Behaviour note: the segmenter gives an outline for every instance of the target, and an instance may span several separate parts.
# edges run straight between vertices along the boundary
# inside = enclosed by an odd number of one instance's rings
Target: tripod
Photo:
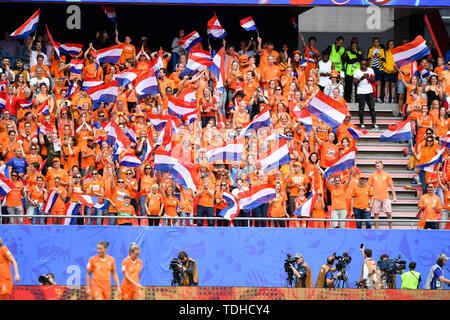
[[[347,269],[342,269],[341,274],[341,276],[335,280],[334,285],[335,288],[349,288],[348,279],[348,274],[346,270]]]
[[[294,278],[292,273],[288,273],[288,276],[285,283],[285,287],[295,287],[295,283]]]

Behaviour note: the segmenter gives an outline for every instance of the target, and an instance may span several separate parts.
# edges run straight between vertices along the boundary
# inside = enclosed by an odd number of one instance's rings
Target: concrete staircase
[[[418,200],[415,190],[405,190],[403,187],[410,184],[416,172],[406,170],[409,159],[409,156],[405,156],[404,151],[407,150],[407,143],[399,142],[379,142],[378,140],[382,133],[392,124],[396,124],[403,119],[397,116],[399,112],[397,104],[375,104],[375,109],[377,116],[377,124],[381,129],[378,131],[373,130],[367,106],[365,113],[365,123],[368,134],[359,140],[356,144],[358,151],[356,163],[360,171],[369,175],[375,171],[375,160],[382,160],[384,164],[384,170],[388,172],[392,177],[398,201],[396,203],[392,202],[392,215],[393,219],[416,219]],[[351,122],[356,125],[359,126],[358,107],[357,103],[350,103],[349,105],[352,118]],[[393,229],[411,229],[411,224],[407,225],[404,223],[393,221]],[[381,213],[380,218],[379,229],[388,229],[387,222],[382,221],[387,217]]]

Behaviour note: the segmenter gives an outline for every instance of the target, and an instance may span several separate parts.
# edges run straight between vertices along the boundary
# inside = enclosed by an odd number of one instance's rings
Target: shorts
[[[384,71],[379,70],[378,68],[372,67],[372,68],[374,72],[375,80],[378,81],[382,81],[384,77]]]
[[[389,82],[394,83],[398,80],[398,74],[397,72],[393,73],[386,73],[386,71],[384,74],[384,78],[385,82]]]
[[[399,78],[397,81],[397,93],[399,93],[404,94],[406,90],[406,89],[403,83]]]
[[[390,213],[392,212],[391,205],[391,201],[388,199],[384,199],[386,200],[374,200],[373,205],[372,211],[374,214],[378,214],[381,212],[386,213]]]
[[[121,296],[122,300],[137,300],[137,299],[142,297],[142,291],[136,288],[130,289],[132,288],[122,288],[122,294]]]
[[[111,288],[105,288],[93,285],[91,285],[91,298],[94,300],[111,300]]]

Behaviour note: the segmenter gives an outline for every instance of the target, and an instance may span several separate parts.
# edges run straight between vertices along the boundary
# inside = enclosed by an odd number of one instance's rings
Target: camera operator
[[[327,259],[327,263],[322,266],[319,273],[316,284],[316,288],[334,288],[334,284],[335,280],[341,276],[341,272],[339,272],[334,278],[333,274],[336,270],[336,267],[332,268],[335,262],[335,257],[330,255]]]
[[[182,251],[178,254],[178,258],[181,260],[182,264],[183,265],[179,265],[183,272],[183,278],[181,286],[197,286],[198,284],[198,276],[197,267],[196,263],[192,258],[188,257],[187,253],[183,251]]]
[[[289,264],[290,268],[292,269],[293,273],[296,277],[296,283],[295,287],[304,288],[312,288],[313,286],[311,270],[310,269],[306,262],[304,262],[304,259],[301,253],[296,253],[294,257],[298,266],[296,270],[293,265]]]
[[[443,268],[446,263],[449,259],[445,254],[440,254],[437,259],[437,260],[436,264],[432,266],[428,275],[426,282],[424,286],[424,289],[434,289],[443,290],[444,288],[444,284],[450,285],[450,280],[445,278],[444,276],[444,272]]]
[[[48,273],[48,274],[40,276],[39,279],[38,279],[41,285],[57,285],[57,283],[55,281],[55,277],[53,273]]]
[[[361,279],[354,284],[362,288],[373,289],[379,289],[379,285],[380,273],[377,267],[376,261],[372,259],[372,249],[364,249],[364,246],[361,246],[360,249],[362,253],[364,258],[364,262],[362,268]]]
[[[415,271],[416,266],[416,262],[410,262],[409,265],[409,271],[402,274],[401,279],[402,280],[401,289],[419,289],[419,284],[421,281],[421,275],[420,273]]]
[[[388,281],[388,277],[390,276],[389,272],[382,270],[380,270],[381,276],[381,288],[390,289],[395,289],[395,285],[396,281],[395,273],[392,273],[392,281]],[[387,261],[389,260],[389,256],[386,254],[382,254],[384,255],[381,255],[379,260],[382,261]]]

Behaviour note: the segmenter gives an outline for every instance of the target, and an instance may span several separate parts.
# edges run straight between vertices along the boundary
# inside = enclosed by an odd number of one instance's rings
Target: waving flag
[[[174,131],[173,122],[171,121],[167,121],[156,142],[155,143],[156,146],[164,146],[165,151],[171,151],[172,149],[172,136],[175,130]]]
[[[121,166],[128,167],[137,167],[143,164],[140,158],[132,154],[126,154],[122,159],[119,165]]]
[[[0,173],[0,194],[1,196],[5,196],[15,187],[13,183],[2,173]]]
[[[274,140],[280,140],[284,138],[284,139],[288,140],[292,140],[294,138],[292,137],[291,137],[281,134],[277,132],[276,132],[274,133],[273,133],[267,137],[267,141]]]
[[[190,52],[188,58],[187,64],[184,72],[199,71],[206,69],[214,64],[214,63],[208,51],[201,50],[192,48]]]
[[[10,35],[12,38],[17,39],[27,39],[30,35],[32,33],[35,31],[38,25],[40,13],[40,9],[38,9],[27,21]]]
[[[44,206],[43,211],[44,213],[49,214],[50,214],[51,211],[59,195],[55,192],[57,191],[52,191],[49,195],[47,201]]]
[[[430,50],[427,45],[425,41],[421,35],[418,35],[413,41],[392,49],[391,50],[392,55],[395,62],[398,68],[407,64],[412,63],[417,60],[430,54]]]
[[[151,154],[152,150],[152,146],[149,140],[147,138],[146,141],[143,147],[141,156],[140,158],[143,163],[148,159]]]
[[[367,134],[367,130],[363,129],[360,130],[352,127],[348,127],[350,128],[347,128],[348,132],[350,133],[353,138],[354,139],[356,140],[366,135]]]
[[[177,127],[181,124],[181,122],[179,118],[170,115],[148,114],[147,116],[149,120],[152,124],[155,130],[157,131],[161,131],[165,126],[167,121],[169,120],[172,122],[172,126],[176,128]]]
[[[92,51],[92,56],[94,56],[97,60],[99,64],[107,63],[112,64],[117,64],[119,59],[122,54],[123,48],[123,44],[117,44],[117,45],[98,50],[94,51]]]
[[[80,90],[80,87],[76,84],[78,83],[71,83],[64,98],[67,98],[71,96],[76,92]]]
[[[241,161],[242,153],[244,149],[244,144],[242,143],[233,142],[225,145],[221,147],[214,147],[206,152],[206,156],[208,159],[208,163],[212,163],[216,161],[222,161],[226,160],[233,161]]]
[[[240,19],[240,23],[241,27],[245,29],[246,31],[257,30],[256,25],[252,17],[250,16],[248,17],[241,20]]]
[[[310,102],[308,106],[308,111],[320,119],[334,129],[335,129],[343,122],[348,111],[345,105],[324,94],[322,91],[318,91],[314,98]]]
[[[59,49],[59,51],[63,54],[78,56],[82,50],[84,46],[83,44],[65,43],[64,44],[60,44]]]
[[[48,102],[48,100],[45,101],[45,102],[37,111],[38,114],[48,114],[50,112]]]
[[[29,109],[33,105],[33,101],[31,100],[30,100],[19,98],[17,101],[21,108],[25,109]]]
[[[156,78],[155,73],[151,68],[150,70],[140,75],[138,79],[136,81],[136,85],[135,89],[138,96],[140,99],[147,97],[151,95],[158,94],[159,90],[158,83]]]
[[[275,198],[276,196],[276,191],[272,184],[263,184],[250,189],[250,190],[238,193],[238,198],[240,199],[240,203],[243,209],[248,212],[249,211]]]
[[[255,131],[263,127],[269,127],[271,122],[271,118],[269,108],[268,106],[265,106],[261,112],[248,124],[241,130],[240,135],[241,136],[245,136],[252,133],[251,132],[251,131]]]
[[[303,217],[311,217],[311,215],[314,209],[316,202],[317,198],[317,194],[314,189],[313,189],[307,201],[297,209],[294,213],[295,215]]]
[[[0,107],[1,109],[5,109],[6,103],[6,98],[7,98],[5,93],[4,92],[0,92]]]
[[[152,68],[155,73],[156,76],[161,68],[162,69],[164,67],[163,56],[163,51],[161,47],[160,46],[157,57],[151,61],[149,66],[148,69]]]
[[[81,206],[79,203],[75,203],[71,202],[65,204],[65,214],[67,217],[68,218],[64,218],[64,225],[76,225],[77,220],[76,218],[72,218],[70,217],[80,216],[80,210]]]
[[[137,142],[137,137],[135,131],[131,128],[125,127],[124,130],[125,128],[125,133],[128,138],[129,138],[132,143],[136,144]]]
[[[207,31],[208,37],[210,37],[215,39],[219,39],[224,38],[227,34],[225,30],[221,25],[215,13],[214,12],[214,16],[208,21],[207,26]]]
[[[331,176],[337,173],[339,173],[354,166],[355,164],[356,155],[357,151],[356,147],[352,147],[346,152],[341,156],[330,164],[328,168],[324,171],[324,178],[327,179]]]
[[[409,119],[406,120],[401,122],[394,126],[390,125],[388,130],[382,133],[382,134],[379,139],[379,141],[406,141],[410,140],[412,136],[411,129],[411,124]]]
[[[181,119],[185,115],[193,112],[197,112],[197,110],[196,103],[188,102],[174,98],[175,97],[169,97],[168,100],[168,113]]]
[[[305,127],[309,135],[313,126],[313,123],[310,112],[306,109],[301,109],[297,106],[296,105],[293,109],[293,113],[297,118]]]
[[[178,45],[179,45],[189,52],[192,47],[196,44],[200,42],[201,42],[202,38],[200,36],[197,31],[194,31],[184,37],[179,41],[178,40]]]
[[[83,68],[83,64],[84,60],[82,59],[72,59],[70,62],[70,72],[76,74],[81,74]]]
[[[85,91],[86,91],[91,88],[94,87],[98,86],[103,84],[104,82],[100,80],[92,78],[85,78],[82,85],[82,90]]]
[[[55,41],[51,35],[50,33],[47,25],[45,25],[47,31],[47,35],[51,44],[52,45],[54,49],[54,53],[58,59],[60,58],[61,54],[59,49],[61,44]]]
[[[154,168],[156,171],[167,172],[176,164],[179,160],[173,157],[172,157],[170,152],[162,149],[158,149],[155,151],[155,155]]]
[[[170,173],[175,182],[181,185],[185,188],[197,191],[196,182],[196,177],[194,168],[193,164],[181,161],[177,161],[173,167],[169,169],[169,173]]]
[[[116,22],[116,15],[115,8],[113,7],[107,7],[103,5],[101,6],[102,10],[111,22],[114,23]]]
[[[437,172],[439,164],[441,164],[443,159],[443,156],[444,152],[448,149],[445,147],[441,147],[443,148],[440,148],[437,154],[427,163],[421,164],[416,166],[417,169],[420,169],[429,172]]]
[[[130,144],[130,140],[129,139],[123,131],[118,126],[116,122],[112,120],[105,125],[104,129],[107,134],[106,143],[116,146],[117,145],[118,150],[116,150],[119,154],[124,147],[129,145]]]
[[[113,80],[117,80],[118,82],[118,87],[122,87],[122,86],[126,87],[127,86],[135,80],[140,72],[139,70],[133,70],[127,69],[117,74],[113,75]]]
[[[282,138],[275,146],[275,147],[270,149],[268,155],[261,160],[262,170],[266,173],[273,169],[274,169],[289,162],[290,160],[289,148],[286,139]]]
[[[183,120],[184,120],[186,125],[188,125],[197,120],[198,120],[198,111],[196,110],[194,111],[193,111],[184,115],[182,119]]]
[[[112,81],[112,82],[89,88],[87,91],[88,94],[91,98],[94,106],[94,110],[99,107],[100,103],[103,102],[106,104],[109,103],[115,103],[118,95],[118,90],[117,81]]]
[[[100,203],[100,199],[103,199],[98,197],[89,195],[82,195],[78,194],[74,196],[76,197],[75,198],[83,204],[89,207],[93,207],[98,209],[102,209],[105,207],[106,203],[104,202]]]
[[[225,71],[224,52],[224,48],[222,47],[218,52],[218,53],[214,55],[213,60],[213,64],[209,67],[208,68],[211,73],[215,76],[216,80],[216,89],[220,90],[223,92],[225,89]]]
[[[228,206],[220,211],[218,215],[228,220],[231,220],[237,216],[238,216],[240,210],[239,201],[233,194],[227,191],[223,191],[222,198],[227,201]]]

